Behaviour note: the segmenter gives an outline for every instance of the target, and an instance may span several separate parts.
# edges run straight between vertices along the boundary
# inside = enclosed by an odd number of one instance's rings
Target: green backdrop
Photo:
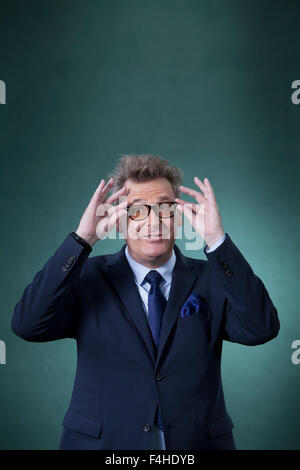
[[[122,153],[155,153],[181,167],[184,173],[184,184],[196,188],[192,177],[209,178],[215,191],[225,229],[264,283],[278,311],[281,327],[278,337],[263,345],[252,347],[224,342],[222,368],[222,377],[227,408],[234,422],[234,435],[238,449],[299,449],[300,383],[300,366],[291,362],[292,342],[300,338],[299,293],[300,258],[299,195],[300,106],[291,102],[291,83],[300,78],[299,29],[300,5],[299,1],[181,0],[59,0],[2,0],[0,6],[0,79],[6,83],[6,104],[0,106],[1,178],[1,296],[0,339],[6,343],[6,364],[0,364],[0,449],[57,449],[62,428],[61,423],[70,399],[76,367],[76,342],[70,339],[45,343],[29,343],[15,336],[9,327],[14,307],[28,284],[70,232],[76,229],[81,216],[99,182],[112,170]],[[103,240],[94,246],[91,256],[117,251],[123,240]],[[185,252],[183,240],[177,243],[186,255],[206,259],[203,251]]]

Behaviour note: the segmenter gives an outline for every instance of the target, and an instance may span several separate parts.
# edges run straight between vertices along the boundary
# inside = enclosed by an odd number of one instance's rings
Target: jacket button
[[[227,277],[231,277],[233,273],[230,269],[227,269],[225,272],[227,276]]]
[[[148,424],[147,423],[144,427],[144,432],[149,432],[151,430],[151,426]]]
[[[164,376],[159,374],[158,373],[155,377],[156,381],[160,381],[163,380]]]

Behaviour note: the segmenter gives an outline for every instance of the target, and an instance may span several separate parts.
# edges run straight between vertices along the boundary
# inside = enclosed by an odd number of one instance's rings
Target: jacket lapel
[[[126,243],[117,253],[107,256],[106,261],[106,274],[110,280],[111,286],[121,301],[130,318],[134,323],[146,346],[156,370],[169,336],[182,306],[190,293],[197,279],[197,270],[194,264],[186,257],[181,252],[175,243],[174,248],[176,256],[176,261],[172,275],[172,280],[168,300],[164,314],[162,324],[159,348],[156,355],[155,348],[148,322],[138,288],[135,282],[133,273],[125,255]]]
[[[155,348],[145,312],[138,288],[135,282],[133,273],[125,255],[126,244],[116,253],[108,256],[106,263],[107,268],[106,273],[111,282],[111,286],[121,301],[130,318],[134,323],[146,346],[153,363],[155,363]]]
[[[174,249],[176,256],[176,261],[172,275],[172,280],[168,300],[165,311],[163,316],[159,346],[156,361],[156,370],[158,365],[169,336],[182,306],[190,293],[197,279],[197,270],[194,264],[186,257],[180,251],[176,244],[174,244]]]

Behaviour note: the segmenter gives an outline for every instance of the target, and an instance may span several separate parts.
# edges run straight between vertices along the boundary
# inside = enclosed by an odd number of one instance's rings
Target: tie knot
[[[152,287],[153,285],[158,286],[164,279],[158,271],[154,270],[150,270],[146,276],[145,275],[145,279]]]

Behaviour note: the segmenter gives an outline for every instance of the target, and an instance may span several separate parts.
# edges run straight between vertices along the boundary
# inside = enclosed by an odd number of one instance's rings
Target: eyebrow
[[[162,196],[158,198],[158,202],[160,202],[164,200],[169,202],[169,196]],[[146,201],[144,199],[136,198],[130,203],[133,204],[135,202],[142,202]]]

